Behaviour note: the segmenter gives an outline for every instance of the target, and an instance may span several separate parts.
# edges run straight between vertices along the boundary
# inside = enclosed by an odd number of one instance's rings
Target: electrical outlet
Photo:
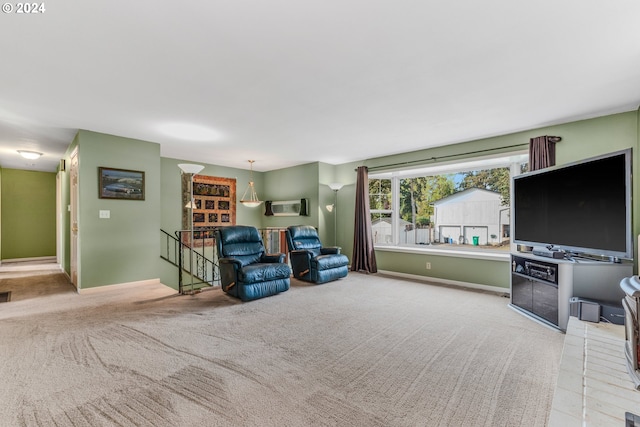
[[[426,265],[426,269],[429,270],[431,269],[431,262],[428,262],[427,260]]]

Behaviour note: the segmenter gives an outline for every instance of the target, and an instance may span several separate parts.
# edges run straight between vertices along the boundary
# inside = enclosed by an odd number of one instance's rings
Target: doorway
[[[79,174],[78,171],[78,148],[76,147],[71,154],[70,159],[70,222],[71,228],[70,233],[70,278],[72,283],[78,291],[82,288],[79,279],[79,265],[78,261],[79,247],[79,234],[78,211],[78,187]]]

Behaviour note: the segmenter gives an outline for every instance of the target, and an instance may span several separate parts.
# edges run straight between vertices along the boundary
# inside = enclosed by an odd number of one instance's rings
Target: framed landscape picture
[[[99,167],[99,198],[104,199],[145,200],[145,192],[144,194],[145,184],[144,180],[145,176],[144,171],[137,171],[104,167]]]

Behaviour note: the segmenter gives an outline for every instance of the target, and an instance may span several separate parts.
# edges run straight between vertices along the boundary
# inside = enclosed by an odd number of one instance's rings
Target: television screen
[[[550,246],[577,254],[583,254],[633,259],[631,224],[631,149],[562,166],[532,172],[515,177],[513,182],[514,194],[513,210],[514,214],[514,243],[530,246]]]

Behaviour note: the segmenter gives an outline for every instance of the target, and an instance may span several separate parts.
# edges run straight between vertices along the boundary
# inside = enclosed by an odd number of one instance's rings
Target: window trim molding
[[[510,251],[486,250],[478,251],[459,249],[433,248],[423,247],[384,245],[375,245],[374,248],[377,251],[387,252],[406,253],[441,256],[490,260],[495,261],[510,261]]]
[[[416,165],[394,169],[390,169],[369,175],[369,179],[387,179],[391,181],[392,196],[391,201],[391,211],[385,210],[384,213],[391,213],[392,243],[388,244],[374,244],[374,250],[381,251],[426,254],[466,258],[494,260],[508,260],[510,251],[504,251],[488,249],[478,250],[437,248],[414,245],[399,245],[400,236],[397,232],[399,216],[395,214],[400,211],[400,180],[405,179],[424,176],[432,176],[486,168],[508,167],[510,169],[511,179],[520,171],[516,165],[528,162],[528,150],[517,150],[511,152],[453,160],[431,165]],[[382,212],[382,210],[371,210],[370,214]],[[513,188],[510,188],[511,201],[513,201]],[[511,240],[509,249],[514,250],[514,245]],[[509,227],[513,229],[512,220]]]

